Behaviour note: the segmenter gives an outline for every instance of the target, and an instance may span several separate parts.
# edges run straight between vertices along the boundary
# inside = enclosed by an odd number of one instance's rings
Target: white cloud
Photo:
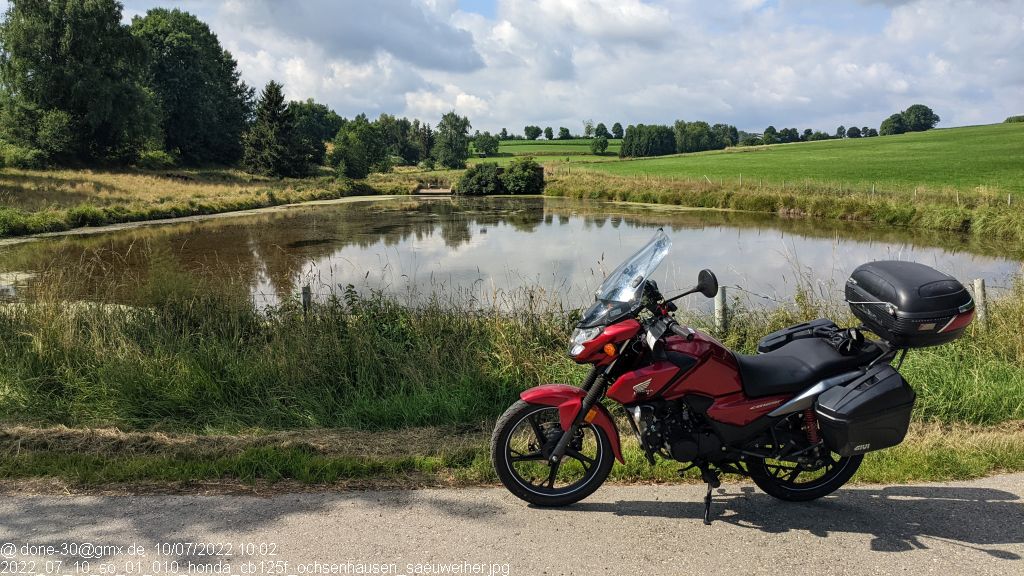
[[[583,119],[607,122],[670,122],[677,118],[733,123],[744,129],[758,130],[768,125],[832,129],[839,124],[877,126],[883,118],[918,101],[934,107],[946,125],[995,121],[1019,112],[1024,93],[1024,0],[997,0],[984,2],[868,0],[823,4],[791,1],[706,2],[697,0],[499,0],[493,19],[459,10],[456,0],[382,0],[371,2],[316,0],[222,0],[202,13],[239,61],[245,80],[258,87],[272,78],[284,81],[288,97],[323,100],[344,115],[385,112],[417,116],[432,122],[450,108],[469,115],[475,128],[497,131],[504,126],[518,133],[527,122],[579,130]],[[126,10],[142,10],[154,0],[127,0]]]

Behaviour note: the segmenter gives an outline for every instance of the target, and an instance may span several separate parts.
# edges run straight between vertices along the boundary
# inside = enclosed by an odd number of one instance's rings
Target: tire
[[[775,465],[758,458],[747,459],[748,474],[756,485],[766,493],[781,500],[798,502],[815,500],[830,494],[845,484],[856,472],[863,460],[863,455],[848,457],[840,457],[830,454],[827,457],[832,464],[826,466],[825,474],[806,482],[788,481],[773,474],[771,468]]]
[[[582,426],[562,461],[556,469],[552,480],[547,456],[563,433],[557,421],[558,407],[529,404],[521,400],[515,403],[498,419],[491,440],[491,454],[492,464],[499,479],[510,492],[521,499],[537,506],[556,507],[566,506],[582,500],[598,489],[606,479],[614,463],[614,457],[608,436],[602,429],[592,424]],[[523,463],[525,467],[548,475],[551,487],[535,484],[524,476]],[[580,469],[580,479],[558,488],[558,475],[566,476]],[[535,441],[527,452],[515,450],[532,437]],[[591,460],[589,468],[585,460]]]

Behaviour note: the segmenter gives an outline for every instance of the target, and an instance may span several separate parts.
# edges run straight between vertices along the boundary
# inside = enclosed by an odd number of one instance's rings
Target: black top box
[[[940,345],[958,338],[974,317],[974,302],[969,292],[955,278],[919,263],[899,261],[878,261],[864,264],[855,269],[846,283],[845,295],[853,313],[863,322],[865,327],[893,345],[902,348],[914,348]]]

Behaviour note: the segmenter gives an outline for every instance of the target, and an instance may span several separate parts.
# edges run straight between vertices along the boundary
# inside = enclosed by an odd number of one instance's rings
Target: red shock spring
[[[812,446],[817,444],[820,441],[815,412],[813,408],[807,408],[804,412],[804,419],[806,428],[806,432],[808,440]]]

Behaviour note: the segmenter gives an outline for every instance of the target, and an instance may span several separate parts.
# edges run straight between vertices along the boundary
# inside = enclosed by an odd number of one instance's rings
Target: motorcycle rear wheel
[[[563,434],[559,421],[557,407],[530,404],[521,400],[511,406],[497,421],[491,441],[491,459],[498,477],[506,488],[516,496],[534,505],[548,507],[566,506],[582,500],[599,488],[607,477],[614,463],[610,440],[602,429],[592,424],[586,424],[579,429],[561,462],[553,466],[548,460],[548,456]]]
[[[842,486],[855,474],[863,459],[863,454],[845,458],[829,452],[826,456],[826,465],[818,470],[802,470],[792,462],[769,461],[761,458],[752,458],[747,460],[747,471],[754,483],[766,493],[776,498],[787,501],[808,501],[817,499],[830,494]],[[805,476],[802,482],[799,476]]]

